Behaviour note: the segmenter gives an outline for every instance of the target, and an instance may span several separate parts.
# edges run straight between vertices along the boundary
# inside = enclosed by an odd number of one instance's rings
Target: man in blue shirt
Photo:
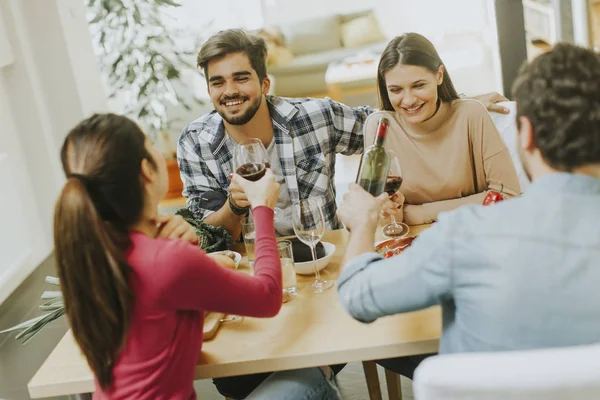
[[[375,198],[354,185],[337,213],[351,233],[339,282],[339,298],[346,309],[356,320],[368,323],[387,315],[417,310],[439,304],[443,312],[443,331],[439,352],[501,351],[598,343],[600,336],[600,295],[598,289],[600,278],[600,56],[589,50],[567,44],[559,44],[551,51],[536,58],[531,64],[524,66],[513,88],[516,100],[519,133],[517,141],[522,162],[532,183],[523,196],[485,207],[472,205],[441,215],[437,223],[418,237],[408,249],[398,256],[386,259],[373,252],[373,242],[379,214],[386,195]],[[413,357],[383,361],[386,366],[410,377],[417,363]]]

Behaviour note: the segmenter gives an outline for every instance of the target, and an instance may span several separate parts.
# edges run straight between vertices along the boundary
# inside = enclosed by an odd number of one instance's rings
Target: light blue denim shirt
[[[340,300],[347,311],[358,321],[369,322],[384,316],[416,310],[439,304],[443,311],[443,333],[440,345],[440,353],[511,350],[584,344],[600,342],[600,180],[582,175],[559,173],[540,178],[530,186],[524,196],[489,206],[466,206],[449,213],[442,214],[435,225],[421,234],[405,252],[393,258],[383,259],[374,252],[356,257],[344,268],[338,282]]]

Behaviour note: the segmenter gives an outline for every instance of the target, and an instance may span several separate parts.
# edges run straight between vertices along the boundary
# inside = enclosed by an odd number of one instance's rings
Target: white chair
[[[518,131],[516,121],[516,102],[502,102],[497,104],[504,106],[510,110],[509,114],[502,114],[491,111],[490,115],[496,127],[500,133],[509,151],[518,176],[522,192],[528,187],[530,183],[524,170],[518,154],[517,145],[518,147],[517,136]]]
[[[600,400],[600,344],[572,347],[521,351],[486,353],[470,353],[434,356],[425,360],[416,370],[413,388],[416,399],[421,400],[554,400]]]

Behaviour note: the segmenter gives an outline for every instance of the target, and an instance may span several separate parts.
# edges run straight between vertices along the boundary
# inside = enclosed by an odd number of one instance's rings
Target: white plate
[[[234,260],[236,268],[237,269],[242,258],[241,254],[237,252],[227,250],[229,251],[218,251],[210,253],[211,254],[223,254],[227,252],[229,252],[234,253],[235,257]]]
[[[317,268],[319,271],[325,268],[328,264],[336,250],[336,246],[334,244],[327,242],[321,242],[324,247],[325,252],[325,256],[317,260]],[[312,261],[307,262],[294,263],[294,268],[297,274],[306,275],[310,275],[315,273],[314,265]]]

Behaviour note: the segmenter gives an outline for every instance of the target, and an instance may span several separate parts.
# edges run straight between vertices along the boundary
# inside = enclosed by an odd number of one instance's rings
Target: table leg
[[[400,375],[388,369],[385,369],[385,373],[389,400],[402,400],[401,383],[400,379]]]
[[[362,363],[367,385],[370,400],[382,400],[381,388],[380,387],[376,363],[373,361],[363,361]]]

